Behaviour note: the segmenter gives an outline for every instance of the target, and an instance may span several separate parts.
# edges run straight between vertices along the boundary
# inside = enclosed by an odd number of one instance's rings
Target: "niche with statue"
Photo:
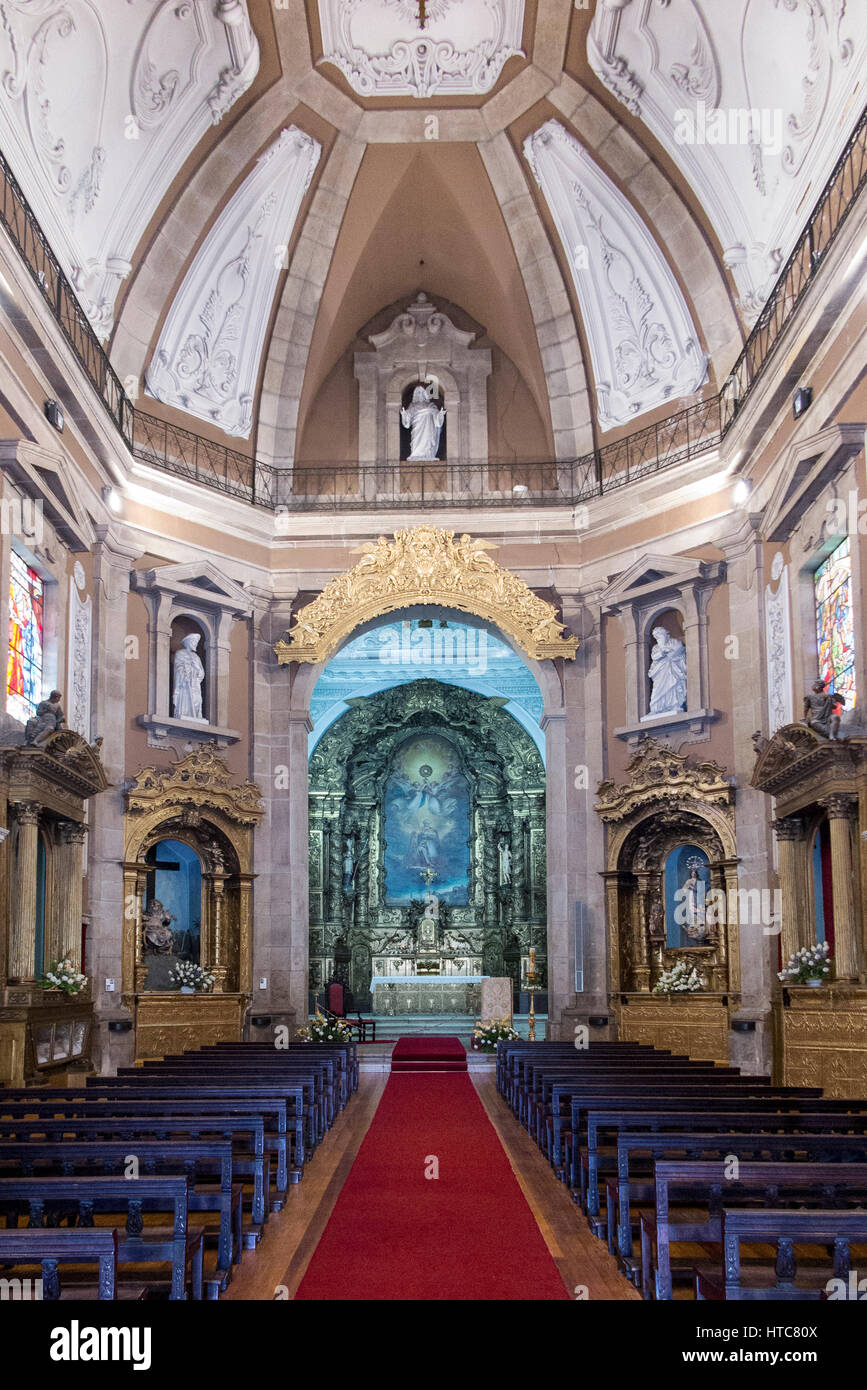
[[[146,876],[142,904],[142,959],[148,970],[144,986],[149,991],[175,988],[174,971],[179,962],[201,965],[202,877],[202,862],[196,850],[181,840],[165,839],[149,847],[144,857],[151,870]]]

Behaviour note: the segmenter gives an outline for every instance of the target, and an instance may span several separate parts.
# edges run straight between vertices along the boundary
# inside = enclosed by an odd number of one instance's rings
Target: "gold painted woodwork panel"
[[[249,997],[241,994],[203,994],[185,995],[153,992],[137,996],[136,1004],[136,1060],[153,1059],[197,1049],[212,1043],[241,1040],[244,1014]]]
[[[687,1056],[694,1060],[710,1060],[725,1065],[729,1064],[729,1010],[721,995],[686,995],[678,996],[633,994],[626,996],[627,1003],[620,1002],[614,1005],[618,1020],[618,1037],[625,1041],[634,1041]]]
[[[821,1086],[829,1098],[858,1098],[867,1096],[867,988],[835,984],[818,989],[792,987],[788,990],[789,1006],[776,1005],[779,1012],[784,1085]]]

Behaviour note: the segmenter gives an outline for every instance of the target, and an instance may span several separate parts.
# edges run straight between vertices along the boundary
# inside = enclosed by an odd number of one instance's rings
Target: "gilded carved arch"
[[[650,737],[645,738],[627,768],[627,780],[619,784],[610,779],[599,784],[596,811],[606,825],[606,890],[610,977],[612,991],[647,993],[662,967],[668,968],[682,956],[703,951],[701,963],[711,990],[738,992],[740,985],[737,866],[733,784],[718,763],[694,761]],[[664,865],[671,850],[684,843],[693,843],[706,852],[710,864],[711,886],[723,894],[726,905],[725,920],[709,933],[710,943],[702,947],[667,948],[663,921],[656,920],[662,899]]]
[[[462,535],[456,540],[454,532],[426,525],[396,532],[392,541],[383,536],[358,548],[363,558],[350,570],[332,579],[321,593],[295,615],[293,628],[274,648],[280,664],[325,661],[351,632],[373,618],[416,604],[453,608],[493,622],[533,659],[575,657],[579,639],[568,634],[553,605],[535,594],[521,578],[498,565],[491,556],[492,543]]]
[[[216,976],[215,992],[249,992],[251,987],[252,933],[253,830],[264,814],[260,790],[253,782],[236,783],[228,767],[212,746],[203,746],[169,769],[145,768],[134,778],[125,795],[124,840],[125,913],[123,957],[123,990],[127,995],[143,990],[148,972],[143,960],[141,901],[149,866],[146,861],[147,851],[161,840],[174,838],[195,851],[201,863],[203,887],[202,960]]]

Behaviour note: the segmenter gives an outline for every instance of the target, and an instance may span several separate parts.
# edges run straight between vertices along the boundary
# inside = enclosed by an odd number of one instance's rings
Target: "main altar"
[[[415,933],[395,933],[391,954],[374,956],[370,989],[373,1013],[393,1016],[400,1014],[477,1014],[479,1010],[482,975],[482,957],[467,953],[472,944],[462,934],[440,929],[440,902],[430,886],[437,874],[429,867],[420,874],[426,885],[422,916]]]

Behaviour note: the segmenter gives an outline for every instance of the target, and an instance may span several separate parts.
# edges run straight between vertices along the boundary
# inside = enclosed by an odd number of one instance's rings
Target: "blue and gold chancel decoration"
[[[399,907],[425,895],[427,878],[435,895],[450,905],[464,905],[468,902],[470,817],[468,785],[456,748],[444,737],[428,734],[407,739],[395,752],[385,789],[385,852],[386,904]]]

